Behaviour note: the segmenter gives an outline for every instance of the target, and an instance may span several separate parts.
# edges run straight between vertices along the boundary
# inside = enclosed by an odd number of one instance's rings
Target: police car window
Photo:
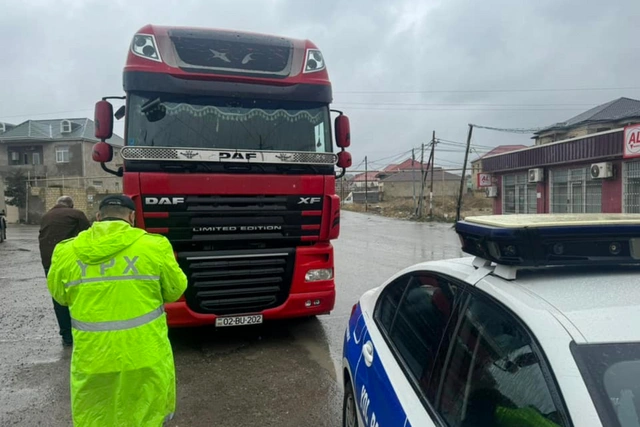
[[[411,277],[410,275],[405,275],[398,278],[384,288],[385,289],[376,308],[375,317],[379,323],[379,327],[387,332],[391,331],[391,326],[394,318],[401,298]]]
[[[417,274],[412,276],[406,288],[398,309],[390,328],[386,328],[388,338],[396,355],[412,375],[414,381],[420,388],[425,389],[444,333],[455,305],[458,288],[446,280],[427,274]]]
[[[464,427],[538,425],[550,426],[566,426],[565,418],[556,406],[550,387],[543,372],[539,355],[533,348],[531,338],[513,317],[493,304],[471,295],[467,308],[463,311],[459,328],[449,353],[449,361],[443,377],[436,407],[439,413],[449,426]]]
[[[573,344],[571,349],[591,395],[603,425],[625,427],[640,427],[640,343],[634,343],[586,344],[579,345]]]

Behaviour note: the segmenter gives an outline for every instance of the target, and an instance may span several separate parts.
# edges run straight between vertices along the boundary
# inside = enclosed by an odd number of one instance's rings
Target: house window
[[[503,188],[502,192],[503,214],[530,214],[537,213],[537,185],[534,183],[528,183],[528,176],[526,173],[506,175],[503,178]]]
[[[40,153],[36,152],[35,151],[32,155],[32,164],[35,165],[41,165],[42,163],[41,157]]]
[[[16,151],[12,151],[10,154],[10,164],[18,164],[20,160],[20,153]]]
[[[69,147],[65,146],[59,146],[61,147],[56,147],[56,163],[68,163],[70,158],[69,151]]]
[[[30,164],[29,161],[29,157],[28,153],[23,153],[23,163],[24,165],[28,165]]]
[[[72,129],[72,126],[70,121],[68,120],[62,120],[61,123],[61,133],[71,133]]]
[[[554,170],[550,172],[550,187],[551,213],[601,213],[602,209],[602,180],[592,180],[588,166],[579,168],[563,169]]]
[[[640,213],[640,161],[630,162],[624,164],[623,171],[623,208],[625,213]]]

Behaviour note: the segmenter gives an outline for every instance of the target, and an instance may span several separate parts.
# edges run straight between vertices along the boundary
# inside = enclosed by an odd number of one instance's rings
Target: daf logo
[[[218,157],[222,160],[226,159],[230,159],[237,160],[235,159],[245,160],[249,160],[258,158],[256,153],[247,153],[233,152],[235,153],[227,152],[220,152]]]
[[[298,204],[315,204],[320,202],[322,198],[318,197],[300,197]]]
[[[145,197],[145,205],[176,205],[185,203],[184,197]]]

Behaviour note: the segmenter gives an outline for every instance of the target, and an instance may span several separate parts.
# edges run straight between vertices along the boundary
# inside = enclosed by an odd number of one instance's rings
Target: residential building
[[[535,146],[497,155],[487,156],[482,159],[482,171],[492,174],[493,186],[486,193],[494,199],[494,213],[617,213],[621,212],[640,213],[640,101],[621,98],[578,115],[566,122],[570,138],[558,141],[547,141],[560,127],[556,125],[538,133]],[[574,136],[577,131],[588,133]],[[594,129],[600,132],[591,133]]]
[[[524,145],[500,145],[483,155],[479,157],[471,162],[471,177],[470,188],[475,191],[482,190],[482,189],[479,185],[478,179],[480,174],[483,173],[482,168],[482,159],[486,157],[500,154],[525,148],[528,146]]]
[[[541,145],[558,141],[582,137],[592,134],[620,128],[632,124],[636,124],[640,123],[640,101],[624,97],[617,99],[593,108],[570,119],[547,127],[535,133],[533,139],[535,139],[535,145]]]
[[[102,170],[101,165],[93,161],[91,157],[93,145],[98,141],[94,135],[94,122],[89,119],[76,119],[46,120],[29,120],[17,125],[0,124],[0,175],[5,176],[15,170],[21,170],[31,178],[35,185],[83,187],[93,186],[98,189],[118,191],[120,180]],[[114,161],[109,164],[112,169],[118,167],[120,160],[118,147],[123,145],[123,139],[115,135],[108,142],[115,146]]]

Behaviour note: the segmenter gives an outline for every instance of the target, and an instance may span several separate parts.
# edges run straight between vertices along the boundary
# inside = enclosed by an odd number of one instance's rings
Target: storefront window
[[[537,185],[534,183],[528,183],[528,177],[525,172],[524,174],[519,174],[505,175],[503,178],[503,189],[502,193],[503,209],[503,214],[537,213]]]
[[[632,162],[625,163],[623,168],[624,190],[623,196],[624,212],[631,213],[640,213],[640,161]]]
[[[588,166],[587,167],[551,170],[551,213],[600,213],[602,210],[602,181],[591,179]]]

